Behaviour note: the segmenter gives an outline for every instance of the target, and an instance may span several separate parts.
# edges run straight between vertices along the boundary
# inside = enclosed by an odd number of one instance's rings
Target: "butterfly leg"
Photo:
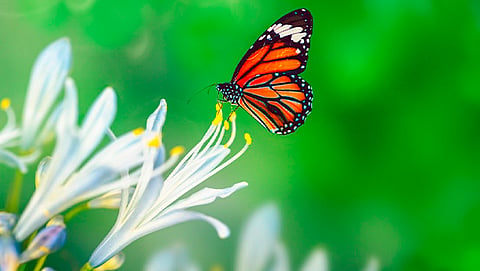
[[[217,103],[222,103],[220,104],[227,103],[228,101],[222,98],[220,98],[220,92],[218,92],[217,95]]]
[[[236,111],[239,107],[239,105],[236,105],[234,108],[234,105],[231,105],[231,111],[227,119],[228,120],[230,120],[231,117]]]

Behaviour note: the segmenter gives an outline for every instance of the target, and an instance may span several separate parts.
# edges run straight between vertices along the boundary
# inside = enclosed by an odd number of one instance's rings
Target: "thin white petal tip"
[[[167,103],[165,99],[161,99],[160,104],[159,102],[159,106],[164,107],[165,106],[166,108],[167,104]]]

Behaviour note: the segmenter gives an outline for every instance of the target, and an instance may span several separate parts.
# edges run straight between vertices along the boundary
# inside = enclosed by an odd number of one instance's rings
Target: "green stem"
[[[10,192],[7,196],[6,207],[6,211],[12,213],[17,213],[19,208],[19,203],[22,186],[23,180],[23,174],[20,170],[16,170],[13,182],[11,187]]]
[[[42,268],[45,262],[48,255],[46,255],[38,259],[34,268],[33,271],[40,271]]]
[[[87,203],[83,203],[73,208],[64,215],[64,222],[66,223],[70,221],[76,215],[84,210],[88,209],[88,207]]]

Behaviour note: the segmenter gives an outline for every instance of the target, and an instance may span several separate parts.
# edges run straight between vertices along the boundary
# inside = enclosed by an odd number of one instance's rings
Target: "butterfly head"
[[[217,91],[218,91],[222,93],[224,98],[229,102],[233,104],[238,104],[239,99],[240,99],[242,94],[242,90],[237,84],[233,83],[222,83],[216,85]]]

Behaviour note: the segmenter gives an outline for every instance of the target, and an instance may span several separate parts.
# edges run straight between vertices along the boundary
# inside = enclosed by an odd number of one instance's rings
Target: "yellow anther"
[[[172,156],[176,155],[180,155],[184,153],[185,149],[183,146],[178,146],[174,147],[170,152],[171,157]]]
[[[51,216],[50,212],[48,210],[44,209],[43,210],[42,212],[45,217],[50,218]]]
[[[225,120],[224,123],[225,130],[229,130],[230,126],[229,122]]]
[[[141,135],[144,131],[144,129],[140,127],[141,128],[137,128],[132,131],[132,133],[136,136]]]
[[[42,246],[38,247],[38,250],[46,254],[48,254],[52,251],[47,247],[45,246]]]
[[[234,111],[230,113],[229,119],[230,121],[234,121],[236,118],[236,112]]]
[[[221,111],[218,111],[215,118],[212,122],[213,125],[219,125],[223,119],[223,117]]]
[[[219,264],[215,264],[217,265],[212,266],[210,270],[211,271],[222,271],[225,269]]]
[[[64,216],[58,215],[54,217],[46,224],[47,227],[52,226],[65,226],[63,217]]]
[[[250,145],[252,143],[252,139],[249,133],[245,133],[244,136],[245,140],[247,145]]]
[[[220,103],[217,103],[216,106],[216,110],[217,112],[221,110],[222,106]]]
[[[11,103],[11,102],[9,98],[3,98],[0,103],[0,108],[3,110],[5,110],[9,108]]]
[[[156,135],[158,136],[156,136],[148,142],[148,146],[151,147],[155,147],[157,148],[161,146],[160,136]]]

